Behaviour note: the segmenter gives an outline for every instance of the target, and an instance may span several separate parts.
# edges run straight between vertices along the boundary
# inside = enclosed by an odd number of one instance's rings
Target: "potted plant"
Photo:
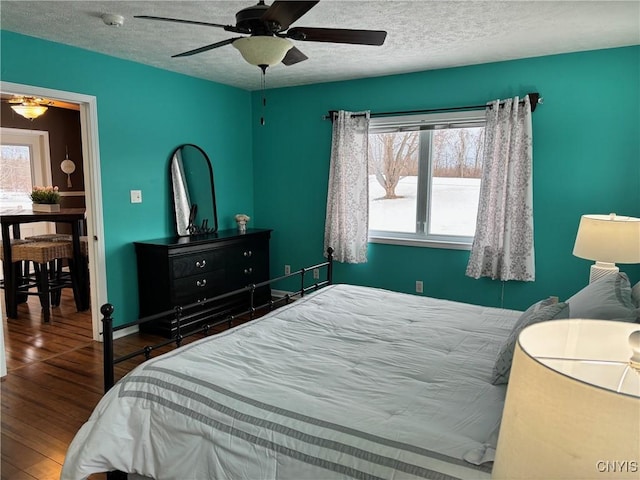
[[[30,196],[32,203],[32,210],[36,212],[55,212],[60,211],[60,195],[57,186],[48,186],[44,187],[38,186],[34,186]]]

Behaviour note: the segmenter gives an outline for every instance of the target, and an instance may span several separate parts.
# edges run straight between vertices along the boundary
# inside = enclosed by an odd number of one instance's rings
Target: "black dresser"
[[[263,229],[247,229],[246,233],[240,234],[235,230],[221,230],[216,233],[186,237],[172,237],[134,243],[137,259],[139,306],[140,318],[172,309],[176,306],[184,306],[198,302],[256,283],[269,280],[269,242],[271,230]],[[242,293],[215,303],[216,312],[231,314],[245,310],[249,304],[249,293]],[[141,325],[141,330],[171,338],[175,337],[177,329],[173,316],[168,316],[157,321]],[[207,321],[195,306],[183,311],[182,332],[193,330]],[[268,286],[255,290],[255,305],[268,302],[272,293]]]

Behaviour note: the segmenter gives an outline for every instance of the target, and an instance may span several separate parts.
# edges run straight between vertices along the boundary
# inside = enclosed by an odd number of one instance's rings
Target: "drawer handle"
[[[207,280],[205,279],[201,280],[197,280],[196,282],[196,284],[198,287],[202,287],[206,286],[207,282]]]
[[[206,301],[208,299],[205,297],[201,299],[197,299],[197,303],[201,303]]]
[[[250,267],[246,269],[244,269],[244,273],[247,275],[251,274],[252,272],[252,268]]]
[[[252,256],[252,252],[250,249],[249,251],[245,251],[244,253],[244,257],[250,257]]]
[[[206,260],[202,260],[200,263],[200,261],[196,261],[195,264],[196,267],[199,268],[204,268],[206,264]]]

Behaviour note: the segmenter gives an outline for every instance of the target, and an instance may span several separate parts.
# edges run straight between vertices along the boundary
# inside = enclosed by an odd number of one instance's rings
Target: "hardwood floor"
[[[18,319],[6,319],[4,300],[0,301],[3,317],[8,374],[0,384],[1,398],[1,453],[0,474],[1,480],[51,480],[59,478],[66,451],[76,432],[87,419],[103,394],[102,343],[92,341],[91,312],[76,312],[71,292],[64,289],[61,306],[52,309],[50,324],[43,324],[38,297],[30,297],[28,302],[19,306]],[[160,338],[145,334],[135,334],[116,340],[114,346],[116,356],[156,342]],[[116,371],[116,380],[140,361],[133,360],[119,365]],[[106,474],[92,475],[90,480],[104,480]],[[196,340],[199,336],[195,335],[184,342]]]
[[[92,341],[91,312],[76,312],[71,292],[64,291],[61,306],[52,309],[51,324],[42,324],[42,314],[37,297],[30,297],[28,302],[19,306],[19,319],[5,319],[4,324],[8,374],[1,384],[1,459],[0,476],[2,480],[58,480],[68,446],[78,429],[87,419],[103,393],[102,343]],[[133,335],[116,341],[115,349],[129,348],[134,349],[154,342],[155,338],[148,335]],[[94,475],[91,479],[103,479],[105,475]],[[131,363],[120,370],[131,368]]]
[[[58,479],[68,445],[101,396],[101,344],[92,341],[90,312],[76,313],[72,296],[65,289],[60,307],[52,308],[51,324],[42,324],[41,309],[37,297],[29,297],[28,303],[19,305],[19,319],[6,319],[6,311],[2,302],[6,357],[8,374],[1,383],[1,479]]]

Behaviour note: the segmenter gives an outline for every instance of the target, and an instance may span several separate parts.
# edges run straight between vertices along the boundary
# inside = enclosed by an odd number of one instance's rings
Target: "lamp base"
[[[613,263],[595,261],[597,262],[591,266],[590,270],[590,274],[589,283],[593,283],[600,278],[611,274],[615,274],[619,272],[619,268]]]

